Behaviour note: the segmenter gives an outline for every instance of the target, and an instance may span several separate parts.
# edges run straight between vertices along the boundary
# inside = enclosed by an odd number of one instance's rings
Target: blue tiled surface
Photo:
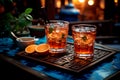
[[[39,72],[43,72],[43,73],[55,78],[61,80],[66,80],[64,79],[69,80],[102,80],[114,73],[120,70],[120,54],[119,52],[117,53],[113,56],[113,60],[112,58],[109,62],[106,62],[99,64],[90,70],[86,71],[85,73],[81,73],[81,74],[77,76],[72,74],[68,73],[55,69],[49,68],[49,66],[47,66],[31,62],[27,60],[23,59],[20,60],[21,64],[25,65],[29,67],[34,70],[38,71]],[[0,45],[0,53],[3,54],[8,54],[6,55],[14,57],[15,55],[20,49],[15,45],[13,43],[13,41],[9,38],[1,38],[0,41],[1,42]],[[46,37],[42,37],[44,38],[36,39],[36,44],[46,43],[44,42],[46,42]],[[67,41],[72,42],[74,41],[70,38],[68,38]],[[13,46],[13,45],[15,46],[13,48]]]

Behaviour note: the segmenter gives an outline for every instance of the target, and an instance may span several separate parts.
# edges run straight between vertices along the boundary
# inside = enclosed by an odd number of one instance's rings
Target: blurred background
[[[70,15],[72,15],[71,17],[76,15],[77,16],[76,18],[78,19],[71,20],[67,19],[70,21],[75,21],[80,20],[78,21],[93,20],[105,20],[112,19],[116,22],[119,22],[120,20],[120,0],[0,0],[0,15],[6,12],[16,10],[16,14],[14,11],[14,15],[15,13],[16,15],[24,11],[25,9],[29,7],[33,8],[32,16],[35,18],[44,17],[40,15],[42,14],[43,15],[41,11],[41,8],[44,8],[46,12],[46,14],[49,20],[50,19],[59,19],[63,16],[64,18],[62,18],[63,19],[65,18]]]
[[[33,18],[33,20],[38,20],[43,19],[44,21],[49,20],[58,19],[65,20],[70,22],[70,31],[71,31],[71,27],[73,24],[84,23],[94,24],[98,27],[97,32],[97,39],[101,39],[106,38],[115,39],[119,40],[116,42],[119,42],[120,26],[120,0],[0,0],[0,20],[3,19],[3,15],[8,12],[11,12],[14,16],[18,16],[20,13],[24,12],[26,8],[32,8],[33,10],[31,14]],[[0,32],[3,32],[3,29],[0,29]],[[70,36],[71,34],[71,32],[69,32]],[[109,41],[108,39],[107,41]],[[102,36],[104,37],[101,37]]]

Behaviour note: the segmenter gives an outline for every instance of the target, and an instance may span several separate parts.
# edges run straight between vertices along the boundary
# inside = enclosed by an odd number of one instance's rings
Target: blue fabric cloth
[[[30,62],[29,60],[23,59],[19,60],[21,63],[22,64],[31,68],[32,69],[50,76],[60,80],[66,80],[64,79],[69,80],[103,80],[107,77],[120,70],[120,53],[118,53],[120,52],[116,53],[110,61],[101,63],[96,65],[97,66],[93,66],[95,67],[89,70],[84,71],[86,72],[79,74],[81,75],[77,74],[78,75],[74,74],[74,75],[70,73],[65,72],[54,68],[49,68],[49,66],[42,65],[37,63]],[[13,57],[15,56],[18,51],[19,53],[19,48],[17,46],[15,47],[16,46],[12,43],[14,42],[9,38],[5,38],[3,39],[4,38],[0,39],[0,53],[3,53]],[[44,38],[36,39],[36,44],[46,43],[46,37],[42,37]],[[74,41],[70,38],[68,38],[67,41],[72,42]],[[13,44],[14,46],[14,47],[13,48]]]

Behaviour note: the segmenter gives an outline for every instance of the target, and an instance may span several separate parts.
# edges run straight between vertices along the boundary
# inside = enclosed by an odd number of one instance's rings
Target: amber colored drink
[[[83,24],[79,24],[81,25],[76,25],[72,27],[72,36],[74,40],[74,44],[75,58],[92,58],[94,55],[94,44],[96,36],[96,27],[93,25]]]
[[[54,55],[60,53],[64,53],[66,50],[66,41],[68,34],[68,24],[70,24],[66,21],[52,21],[52,23],[47,24],[45,30],[47,39],[47,43],[50,45],[50,49],[49,52],[53,54],[51,55]]]

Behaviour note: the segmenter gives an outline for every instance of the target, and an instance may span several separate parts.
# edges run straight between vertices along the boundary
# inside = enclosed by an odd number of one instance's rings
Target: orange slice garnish
[[[50,46],[48,44],[44,43],[45,44],[39,44],[36,48],[35,46],[35,51],[39,53],[45,53],[49,51]]]
[[[27,53],[31,53],[35,52],[35,47],[36,47],[38,46],[34,44],[30,44],[32,45],[28,45],[25,49],[26,54]]]

